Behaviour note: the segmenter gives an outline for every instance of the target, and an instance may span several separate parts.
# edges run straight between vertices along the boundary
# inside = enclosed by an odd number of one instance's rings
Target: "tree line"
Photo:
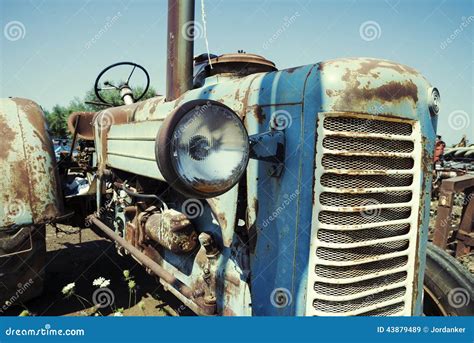
[[[45,115],[51,137],[62,138],[67,138],[70,134],[67,128],[67,121],[70,114],[74,112],[83,111],[99,111],[105,109],[106,107],[86,102],[96,102],[100,101],[97,99],[93,89],[91,89],[86,94],[83,99],[76,97],[66,106],[58,105],[53,106],[51,110],[44,110]],[[104,92],[100,95],[104,98],[104,100],[116,106],[124,105],[118,92],[108,91],[110,92]],[[142,100],[156,96],[156,91],[150,86]],[[133,92],[136,98],[143,92],[143,88],[137,87]]]

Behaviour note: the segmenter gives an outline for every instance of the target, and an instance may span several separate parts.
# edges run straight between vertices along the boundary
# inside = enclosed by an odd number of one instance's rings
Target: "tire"
[[[0,231],[0,315],[10,307],[16,304],[20,304],[41,294],[44,286],[46,254],[45,229],[44,225],[36,227],[34,226],[27,226],[13,232]]]
[[[426,267],[424,279],[424,296],[423,311],[426,316],[474,316],[474,278],[472,274],[453,257],[432,243],[428,243],[427,250]]]

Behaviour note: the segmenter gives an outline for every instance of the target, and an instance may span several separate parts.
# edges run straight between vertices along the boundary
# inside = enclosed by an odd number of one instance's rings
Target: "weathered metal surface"
[[[40,107],[32,101],[20,98],[0,99],[0,132],[2,136],[0,143],[0,196],[1,200],[0,213],[0,228],[8,227],[14,225],[25,225],[46,223],[61,215],[62,209],[62,200],[60,191],[55,158],[53,153],[52,142],[47,132],[44,115]]]
[[[197,234],[188,218],[184,214],[172,209],[161,212],[155,211],[148,211],[150,215],[140,219],[145,222],[144,224],[147,235],[164,247],[175,253],[187,253],[192,251],[196,247],[197,241]]]
[[[474,175],[464,175],[443,180],[440,189],[433,243],[442,249],[446,249],[450,240],[456,240],[456,249],[455,256],[461,256],[466,255],[470,253],[474,245]],[[463,209],[459,227],[450,235],[452,228],[452,215],[455,193],[464,193]]]
[[[349,112],[361,117],[386,120],[414,125],[417,134],[409,139],[416,146],[417,160],[409,169],[400,171],[395,174],[410,174],[415,167],[420,176],[411,186],[414,194],[410,207],[416,208],[410,218],[413,224],[409,254],[413,257],[407,281],[406,306],[402,313],[421,314],[421,295],[429,211],[429,194],[436,118],[430,117],[427,103],[429,83],[413,69],[392,62],[368,59],[342,59],[275,72],[255,74],[244,77],[223,77],[219,75],[209,77],[201,88],[189,90],[174,101],[163,101],[162,97],[147,100],[134,107],[123,106],[130,114],[125,122],[112,125],[107,136],[95,141],[103,145],[102,163],[107,166],[162,180],[154,162],[152,142],[164,118],[182,103],[196,99],[212,99],[227,105],[241,117],[250,135],[277,130],[285,133],[285,164],[280,178],[271,177],[271,164],[265,161],[251,160],[247,169],[246,189],[240,194],[237,186],[218,198],[210,199],[201,216],[192,220],[198,232],[210,232],[222,250],[218,258],[217,305],[218,313],[227,314],[282,315],[307,315],[309,259],[315,247],[312,243],[311,225],[316,222],[313,210],[320,209],[320,199],[315,198],[315,158],[319,113],[335,112],[342,113]],[[194,284],[199,276],[188,271],[192,269],[192,263],[184,269],[174,267],[183,263],[182,257],[164,251],[162,265],[185,284]],[[369,133],[340,132],[343,138],[399,140],[400,134]],[[376,153],[373,158],[404,159],[408,154],[398,151]],[[393,172],[375,168],[361,172],[367,176],[390,177]],[[238,220],[244,220],[248,238],[248,245],[240,243]],[[247,205],[245,219],[237,214],[237,203],[246,197]],[[344,171],[333,169],[335,175],[361,174],[355,167]],[[126,147],[120,151],[127,156],[119,156],[107,152],[115,152],[121,142]],[[355,157],[355,153],[341,150],[338,158]],[[358,187],[348,188],[348,193],[365,193]],[[352,206],[362,211],[365,206]]]
[[[73,134],[75,130],[76,121],[77,121],[79,117],[81,118],[78,125],[77,130],[77,134],[79,138],[86,140],[94,140],[94,133],[92,124],[95,116],[97,112],[73,112],[68,118],[67,122],[68,130]]]
[[[188,90],[192,88],[193,76],[193,56],[194,34],[194,1],[176,0],[169,0],[168,3],[167,62],[166,99],[169,101],[174,100]]]

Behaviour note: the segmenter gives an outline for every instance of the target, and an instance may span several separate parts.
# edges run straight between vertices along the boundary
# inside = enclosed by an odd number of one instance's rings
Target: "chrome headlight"
[[[178,108],[165,119],[158,133],[155,149],[158,166],[166,181],[174,188],[185,195],[204,198],[214,197],[227,191],[235,185],[241,178],[247,166],[249,158],[249,145],[247,132],[240,118],[228,107],[215,101],[201,99],[188,102]]]

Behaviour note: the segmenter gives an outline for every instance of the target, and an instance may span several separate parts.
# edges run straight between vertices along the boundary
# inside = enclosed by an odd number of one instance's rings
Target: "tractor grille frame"
[[[418,217],[421,194],[421,164],[422,156],[421,131],[419,122],[397,118],[345,112],[319,113],[317,130],[313,217],[312,221],[306,304],[306,315],[327,316],[352,316],[357,315],[400,316],[413,314],[413,289],[416,278],[416,250],[419,231]]]

